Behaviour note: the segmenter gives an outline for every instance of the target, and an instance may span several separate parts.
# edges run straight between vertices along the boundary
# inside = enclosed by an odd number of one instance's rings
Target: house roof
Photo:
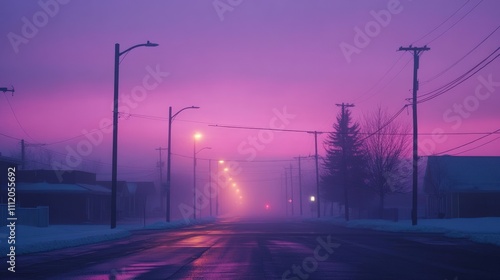
[[[429,192],[433,190],[453,192],[492,192],[490,191],[500,192],[500,157],[490,156],[430,156],[428,159],[424,182],[426,191]]]
[[[39,183],[20,183],[16,184],[16,191],[22,192],[37,193],[66,193],[98,194],[105,195],[110,194],[110,190],[104,187],[98,185],[78,184],[56,184],[50,183],[43,182]]]

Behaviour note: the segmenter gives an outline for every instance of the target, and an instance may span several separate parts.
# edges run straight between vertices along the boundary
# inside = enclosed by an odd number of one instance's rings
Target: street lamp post
[[[219,165],[224,163],[224,160],[219,160],[217,166],[217,178],[216,195],[216,216],[218,216],[219,210],[219,196],[220,178],[219,169]]]
[[[120,53],[120,46],[117,42],[115,45],[114,68],[114,94],[113,117],[113,137],[112,160],[112,176],[111,199],[111,227],[112,229],[116,227],[116,214],[117,184],[117,147],[118,125],[118,98],[119,76],[119,59],[121,55],[125,54],[135,48],[144,46],[145,47],[155,47],[159,45],[148,41],[144,44],[138,44],[131,47]]]
[[[198,134],[198,133],[194,135],[193,148],[193,203],[194,215],[194,219],[196,219],[196,173],[196,155],[203,150],[207,149],[211,149],[211,147],[205,147],[197,151],[196,148],[196,140],[200,139],[201,138],[201,134]]]
[[[170,200],[171,192],[171,138],[171,126],[174,119],[178,114],[185,110],[190,109],[198,109],[201,107],[193,106],[183,108],[175,113],[176,114],[172,115],[172,108],[170,105],[169,110],[168,135],[168,148],[167,154],[168,152],[167,161],[167,180],[166,201],[167,199],[166,206],[166,222],[170,222],[170,204],[171,198]]]

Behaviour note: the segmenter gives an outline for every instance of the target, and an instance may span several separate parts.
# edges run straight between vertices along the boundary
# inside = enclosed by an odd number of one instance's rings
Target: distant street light
[[[167,165],[167,180],[166,201],[167,199],[166,206],[166,222],[170,222],[170,218],[171,188],[171,126],[173,121],[178,114],[185,110],[190,109],[198,109],[201,107],[193,106],[183,108],[175,113],[176,114],[172,115],[172,108],[170,105],[169,110],[168,135],[168,145],[167,150],[168,148]]]
[[[311,210],[311,216],[313,216],[314,210],[314,202],[316,201],[316,197],[314,196],[310,196],[311,208],[310,206]]]
[[[201,139],[202,135],[198,133],[197,132],[194,136],[193,147],[193,201],[194,215],[194,219],[196,219],[196,172],[196,155],[203,150],[207,149],[211,149],[211,147],[205,147],[197,151],[196,148],[196,141],[200,139]]]
[[[139,44],[131,47],[120,53],[120,46],[117,42],[115,45],[114,73],[114,95],[113,118],[113,137],[112,160],[112,178],[111,201],[111,227],[112,229],[116,227],[116,217],[117,181],[117,147],[118,125],[118,98],[119,76],[119,57],[135,48],[144,46],[145,47],[155,47],[159,45],[148,41],[144,44]]]

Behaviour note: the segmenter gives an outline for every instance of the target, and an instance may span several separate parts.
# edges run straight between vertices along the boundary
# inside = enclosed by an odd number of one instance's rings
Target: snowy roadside
[[[398,232],[412,232],[435,233],[441,233],[448,237],[461,238],[466,238],[474,242],[492,244],[500,246],[500,217],[470,218],[446,219],[419,219],[416,226],[411,226],[411,220],[402,220],[398,222],[383,220],[370,220],[366,219],[358,220],[352,220],[347,222],[340,218],[325,217],[317,219],[306,219],[307,221],[331,223],[352,228],[367,228],[381,231]]]
[[[109,225],[52,225],[48,227],[36,227],[20,225],[16,226],[15,251],[16,255],[47,251],[77,246],[96,243],[108,240],[123,238],[131,235],[132,231],[146,229],[175,229],[189,226],[214,222],[216,218],[201,218],[203,219],[191,220],[187,222],[183,220],[174,221],[170,223],[162,222],[153,223],[144,227],[142,224],[131,224],[119,225],[114,229],[110,229]],[[9,231],[7,227],[0,228],[0,256],[6,256],[8,249],[11,245],[7,243]]]

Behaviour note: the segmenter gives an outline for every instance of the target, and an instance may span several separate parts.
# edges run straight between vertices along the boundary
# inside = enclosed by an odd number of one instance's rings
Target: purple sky
[[[150,174],[156,175],[157,147],[167,145],[167,122],[136,115],[167,117],[169,105],[175,111],[194,104],[202,109],[182,112],[173,124],[173,171],[188,177],[191,171],[194,132],[201,132],[204,136],[197,145],[213,147],[199,154],[200,158],[220,158],[242,160],[243,170],[240,181],[276,183],[288,162],[263,163],[258,160],[286,160],[299,155],[306,156],[314,153],[313,135],[303,133],[261,133],[261,137],[273,137],[257,148],[245,143],[249,137],[259,137],[259,131],[208,127],[208,123],[269,128],[278,111],[290,114],[285,123],[278,121],[273,124],[289,129],[329,131],[340,109],[335,103],[353,102],[352,115],[357,121],[380,106],[392,114],[398,111],[412,94],[412,54],[395,51],[401,46],[428,44],[431,49],[422,55],[419,72],[420,94],[436,89],[466,72],[496,49],[500,42],[500,30],[496,32],[473,52],[439,77],[434,77],[457,61],[499,26],[500,2],[495,0],[447,1],[289,1],[246,0],[194,1],[72,1],[40,0],[47,8],[35,1],[9,1],[0,2],[1,65],[0,87],[14,85],[17,92],[0,97],[0,132],[11,137],[0,136],[0,152],[8,156],[20,153],[19,139],[46,144],[43,148],[29,147],[33,153],[45,149],[52,151],[54,160],[65,164],[68,151],[84,147],[82,132],[102,128],[101,123],[112,118],[114,43],[120,43],[122,49],[150,40],[160,47],[134,49],[120,63],[120,95],[131,99],[120,103],[122,115],[119,127],[119,179],[146,180]],[[499,129],[500,65],[496,59],[488,66],[457,87],[434,99],[419,105],[419,131],[425,134],[439,128],[448,133],[489,132]],[[95,169],[99,178],[106,180],[111,178],[111,135],[105,128],[87,155],[81,155],[82,163],[76,167]],[[423,156],[442,152],[477,138],[482,135],[448,135],[444,141],[432,141],[429,136],[421,136]],[[460,155],[500,155],[500,145],[498,140]],[[449,154],[454,154],[476,147],[497,137],[493,135]],[[475,94],[481,79],[496,81],[488,88],[484,86]],[[411,109],[397,117],[402,122],[411,122]],[[358,49],[347,57],[340,47],[348,45]],[[305,162],[306,177],[313,173],[313,165]],[[366,27],[371,36],[361,40],[357,30],[366,33]],[[143,94],[137,90],[144,87],[144,79],[150,89]],[[463,113],[456,111],[457,105],[465,105]],[[257,151],[255,158],[249,159],[251,150]],[[447,22],[440,24],[461,7]],[[320,141],[320,155],[325,152]],[[149,73],[160,71],[156,78]],[[199,176],[207,176],[203,169]]]

